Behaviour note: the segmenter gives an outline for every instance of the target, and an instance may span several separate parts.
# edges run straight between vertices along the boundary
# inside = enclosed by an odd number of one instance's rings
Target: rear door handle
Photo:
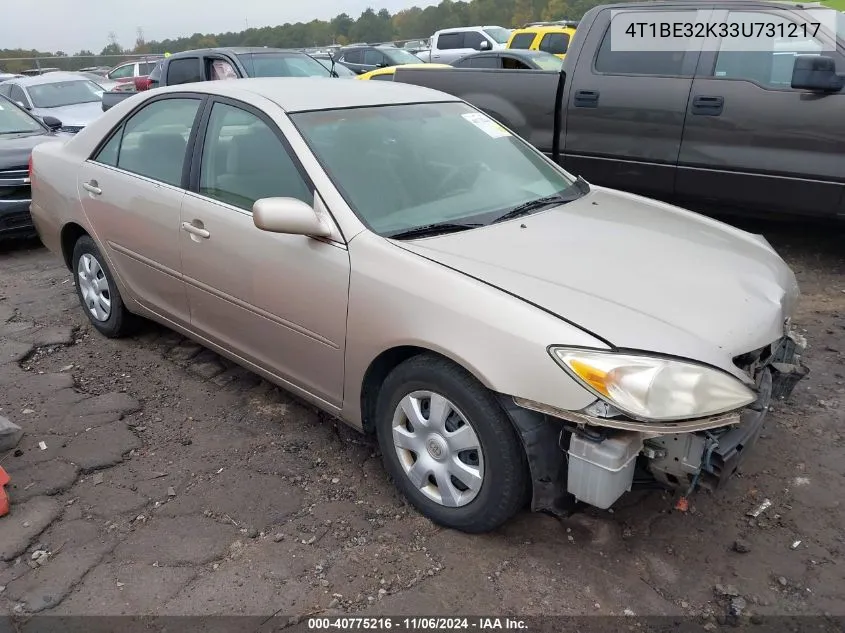
[[[695,96],[692,102],[692,114],[710,116],[718,116],[723,113],[724,102],[724,98],[720,96]]]
[[[83,190],[84,189],[90,193],[96,195],[102,195],[102,190],[98,186],[97,180],[90,180],[92,181],[82,183]]]
[[[181,226],[183,230],[195,236],[206,239],[210,237],[210,233],[208,230],[198,227],[191,223],[187,222],[182,222]]]
[[[574,101],[574,107],[585,107],[594,108],[598,106],[599,98],[599,92],[590,90],[579,90],[575,92]]]

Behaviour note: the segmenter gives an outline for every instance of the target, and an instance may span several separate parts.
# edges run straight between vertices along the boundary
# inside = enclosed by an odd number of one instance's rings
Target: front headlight
[[[722,371],[694,363],[662,358],[609,352],[552,347],[548,350],[554,359],[576,380],[597,396],[635,419],[654,421],[671,421],[711,416],[745,406],[757,400],[756,394],[737,379]]]

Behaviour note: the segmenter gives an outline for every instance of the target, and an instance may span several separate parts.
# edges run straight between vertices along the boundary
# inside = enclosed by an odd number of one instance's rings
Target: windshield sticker
[[[489,136],[493,138],[500,138],[513,136],[505,128],[495,121],[484,114],[478,113],[467,113],[462,115],[463,118],[484,132]]]

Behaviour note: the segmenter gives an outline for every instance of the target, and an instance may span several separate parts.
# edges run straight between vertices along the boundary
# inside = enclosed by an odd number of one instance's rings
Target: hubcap
[[[395,450],[406,475],[413,485],[429,498],[442,505],[450,507],[461,507],[474,500],[482,487],[484,475],[484,461],[480,442],[474,429],[465,416],[445,397],[429,391],[416,391],[404,397],[396,408],[393,418],[392,429]]]
[[[111,298],[109,285],[103,269],[99,262],[93,255],[86,253],[80,257],[77,271],[79,286],[84,306],[97,321],[107,321],[111,312]]]

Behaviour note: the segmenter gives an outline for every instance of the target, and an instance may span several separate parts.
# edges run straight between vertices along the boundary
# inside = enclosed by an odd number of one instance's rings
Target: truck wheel
[[[126,309],[114,279],[94,241],[88,235],[82,235],[75,244],[72,257],[74,279],[78,297],[88,319],[99,332],[109,338],[118,338],[132,333],[137,328],[138,318]]]
[[[440,525],[471,533],[481,533],[495,529],[514,515],[526,502],[529,489],[527,460],[520,440],[512,424],[491,393],[466,371],[447,360],[430,354],[411,358],[394,369],[383,383],[377,408],[376,429],[386,468],[403,494],[421,513]]]

